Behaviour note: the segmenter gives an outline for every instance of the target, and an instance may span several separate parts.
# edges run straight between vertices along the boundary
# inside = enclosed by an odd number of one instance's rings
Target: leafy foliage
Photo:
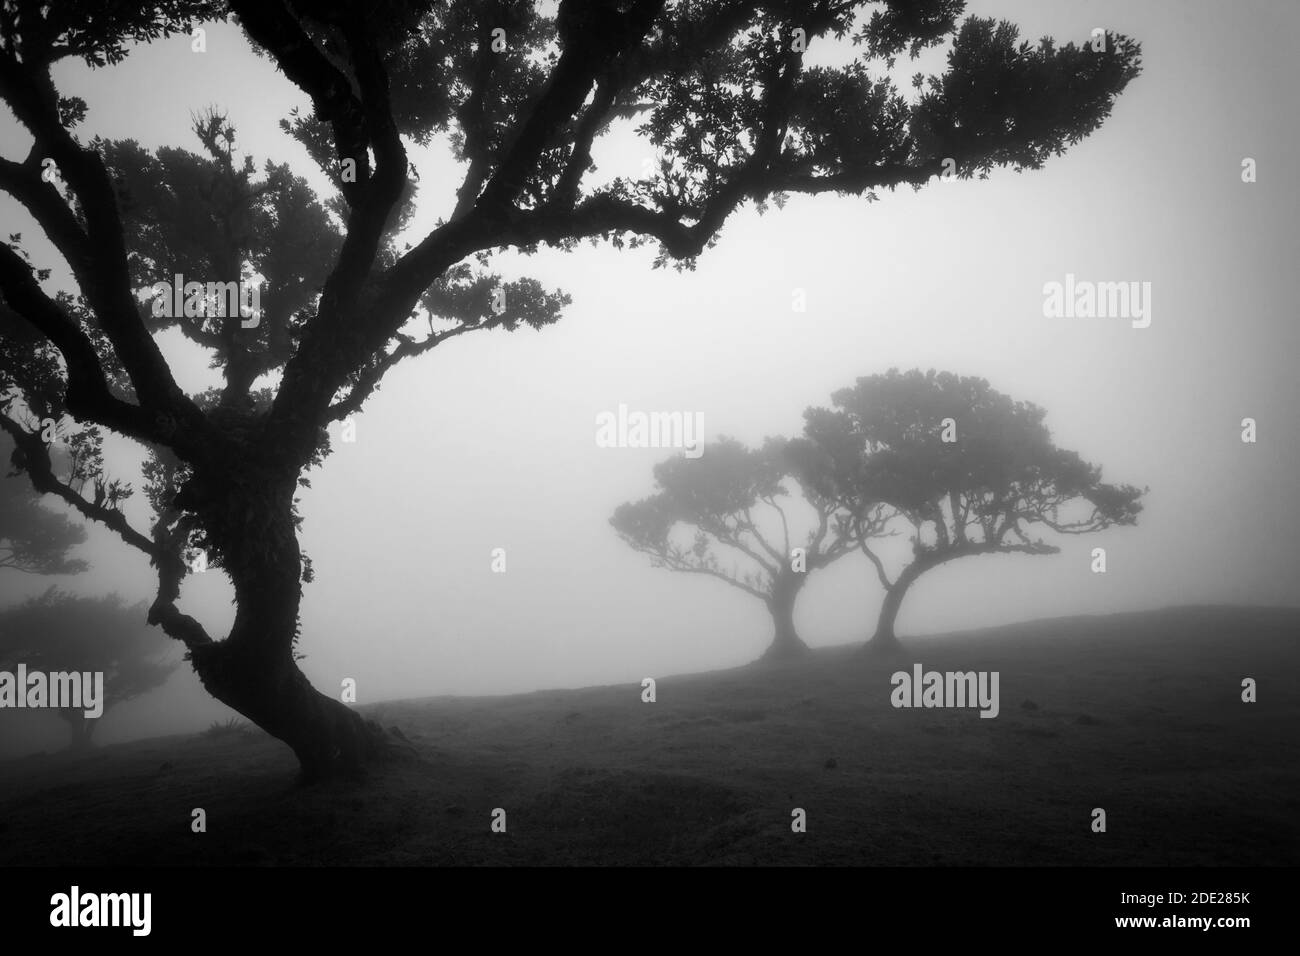
[[[85,541],[86,535],[84,527],[41,505],[42,497],[25,478],[12,474],[0,476],[0,569],[10,569],[41,575],[81,573],[87,569],[86,561],[69,557],[69,551]],[[0,440],[0,447],[7,443]]]
[[[205,0],[157,0],[146,5],[128,0],[102,0],[89,4],[53,3],[48,0],[7,0],[0,9],[0,49],[26,65],[47,64],[69,56],[79,58],[92,66],[103,66],[119,62],[124,58],[130,45],[147,42],[190,31],[192,24],[223,16],[223,4]]]
[[[1044,423],[1045,410],[1030,403],[1016,401],[993,389],[986,380],[944,372],[894,369],[885,374],[865,377],[833,394],[834,409],[816,408],[806,411],[805,436],[823,454],[815,483],[839,502],[877,502],[909,526],[917,559],[938,560],[967,553],[1006,551],[1049,553],[1059,549],[1034,534],[1035,526],[1060,533],[1079,534],[1137,522],[1143,492],[1134,486],[1103,483],[1100,468],[1055,445]]]
[[[126,605],[118,595],[99,597],[74,596],[52,587],[41,595],[0,612],[0,668],[12,671],[20,661],[33,670],[54,671],[104,672],[104,710],[160,686],[177,667],[177,661],[166,659],[167,637],[146,624],[146,604]]]
[[[801,469],[784,439],[769,438],[761,448],[751,449],[732,438],[721,437],[697,459],[671,458],[654,467],[656,493],[642,500],[619,505],[610,522],[625,543],[652,558],[654,566],[717,577],[764,600],[770,599],[779,580],[788,576],[792,546],[805,548],[807,571],[826,565],[852,548],[851,524],[835,503],[798,484]],[[802,540],[791,538],[791,517],[786,510],[795,494],[802,494],[813,509],[818,523]],[[694,536],[689,546],[673,535],[684,528]],[[780,538],[773,533],[779,522]]]

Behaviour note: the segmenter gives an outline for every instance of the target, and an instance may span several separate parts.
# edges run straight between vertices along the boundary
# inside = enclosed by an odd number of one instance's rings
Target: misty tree
[[[782,660],[808,651],[794,625],[795,602],[810,572],[825,567],[856,548],[855,535],[875,531],[881,508],[859,518],[798,480],[804,461],[792,454],[785,439],[769,438],[760,449],[750,449],[736,440],[724,437],[709,445],[700,458],[673,457],[654,467],[655,493],[644,499],[619,505],[610,521],[618,534],[631,547],[650,556],[655,567],[716,578],[763,601],[774,621],[774,637],[763,657]],[[801,540],[790,531],[801,515],[790,510],[797,493],[811,509],[817,524]]]
[[[127,606],[117,594],[100,597],[75,596],[51,588],[44,593],[0,612],[0,669],[12,672],[18,663],[42,672],[104,672],[102,711],[162,685],[180,663],[167,659],[168,637],[146,623],[147,603]],[[86,718],[83,709],[57,709],[56,714],[69,724],[71,750],[89,748],[94,731],[104,717]]]
[[[42,505],[43,496],[22,476],[20,469],[0,474],[0,568],[41,575],[76,574],[87,569],[86,561],[70,556],[70,551],[86,539],[85,529],[65,516]],[[13,444],[0,435],[0,455]]]
[[[26,456],[9,434],[36,434],[43,439],[55,439],[57,422],[50,418],[41,419],[39,402],[26,406],[20,401],[19,376],[25,382],[42,384],[46,391],[57,383],[59,370],[55,356],[42,347],[41,335],[0,301],[0,458],[4,463],[0,476],[0,568],[42,575],[82,573],[87,568],[85,561],[68,556],[70,551],[87,539],[84,527],[42,504],[43,494],[24,476]],[[65,485],[79,493],[102,472],[102,460],[93,435],[77,432],[78,445],[51,465],[61,473]]]
[[[922,574],[958,558],[991,554],[1053,554],[1061,549],[1038,533],[1082,534],[1136,522],[1144,491],[1132,486],[1103,483],[1100,468],[1054,444],[1041,407],[997,393],[986,380],[946,372],[894,371],[866,377],[832,395],[833,409],[815,408],[805,411],[805,437],[821,451],[813,484],[834,501],[887,508],[882,522],[887,529],[902,524],[909,533],[911,553],[901,568],[889,569],[877,541],[884,533],[857,537],[885,593],[876,628],[867,645],[877,651],[897,648],[895,621],[907,591]]]
[[[880,189],[923,185],[942,172],[979,178],[995,167],[1033,169],[1098,128],[1140,66],[1139,44],[1115,32],[1077,44],[1022,43],[1012,24],[962,16],[960,0],[705,2],[563,0],[559,3],[342,0],[333,3],[191,0],[73,5],[14,0],[0,9],[0,96],[33,141],[26,155],[0,156],[0,186],[25,208],[62,260],[37,264],[16,234],[0,250],[0,295],[37,338],[25,354],[6,357],[5,382],[15,408],[40,405],[68,429],[110,430],[147,450],[155,518],[147,532],[126,521],[121,503],[81,498],[59,481],[18,416],[9,425],[37,489],[64,496],[85,517],[103,522],[151,559],[159,581],[148,619],[181,642],[206,691],[294,748],[306,779],[326,777],[392,750],[390,738],[342,703],[313,689],[294,661],[305,566],[298,542],[297,489],[329,451],[327,427],[358,410],[392,367],[467,332],[552,323],[566,300],[529,279],[503,289],[492,262],[500,250],[572,249],[585,240],[658,248],[656,263],[692,268],[736,208],[826,192],[876,199]],[[197,152],[77,135],[87,104],[59,93],[51,69],[69,57],[109,69],[140,45],[227,17],[310,103],[281,125],[319,164],[331,187],[323,199],[285,167],[239,158],[233,123],[218,111],[197,118]],[[233,584],[236,616],[228,632],[215,636],[178,606],[187,548],[199,547]],[[174,325],[223,373],[223,387],[192,396],[180,386],[156,336]],[[252,283],[263,291],[253,317],[227,303],[168,302],[158,285],[178,277],[204,284]],[[633,130],[656,160],[641,178],[594,176],[598,138]],[[431,145],[448,147],[463,170],[459,184],[417,184],[407,150]],[[948,53],[941,73],[895,85],[896,58],[932,49]],[[408,237],[421,188],[453,200],[450,215]],[[844,66],[809,66],[804,52],[838,41],[854,55]],[[69,289],[50,288],[54,265],[70,272]]]

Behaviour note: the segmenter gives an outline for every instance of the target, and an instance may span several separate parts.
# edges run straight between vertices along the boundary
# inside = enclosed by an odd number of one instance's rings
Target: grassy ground
[[[160,738],[104,748],[86,757],[38,756],[0,763],[0,864],[535,864],[1296,865],[1300,853],[1300,611],[1184,607],[1168,611],[1052,621],[910,641],[903,661],[874,663],[847,647],[818,650],[809,660],[785,667],[758,666],[658,680],[657,703],[642,703],[639,684],[488,698],[433,698],[366,707],[372,717],[402,728],[421,755],[375,775],[367,784],[313,789],[294,786],[295,763],[287,748],[259,733]],[[1002,716],[981,720],[974,710],[896,710],[889,705],[889,674],[916,661],[936,670],[1000,670]],[[1259,703],[1241,703],[1240,680],[1249,675],[1259,682]],[[1107,833],[1090,832],[1092,808],[1107,810]],[[206,809],[207,833],[191,833],[191,809]],[[507,833],[489,832],[492,810],[506,809]],[[791,833],[791,810],[807,812],[807,833]]]

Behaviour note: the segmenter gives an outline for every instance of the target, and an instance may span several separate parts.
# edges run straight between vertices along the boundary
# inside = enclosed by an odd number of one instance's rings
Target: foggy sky
[[[1060,556],[969,558],[926,574],[908,595],[897,627],[904,636],[1056,616],[1204,603],[1295,604],[1300,512],[1293,503],[1298,468],[1295,292],[1300,155],[1294,104],[1300,6],[1279,2],[989,0],[967,12],[1010,18],[1028,39],[1084,40],[1099,25],[1140,39],[1145,66],[1100,130],[1040,171],[882,193],[878,204],[841,196],[792,197],[783,211],[736,213],[693,273],[650,269],[654,251],[601,248],[496,258],[507,277],[530,275],[574,297],[559,324],[538,332],[473,332],[393,371],[356,420],[357,443],[339,444],[302,495],[303,545],[317,571],[303,601],[303,669],[328,694],[355,677],[361,701],[450,693],[500,693],[631,680],[743,664],[769,643],[772,624],[760,602],[717,581],[654,569],[607,525],[614,506],[652,491],[651,467],[672,451],[597,448],[595,416],[618,409],[702,412],[706,441],[724,433],[749,443],[802,429],[802,411],[859,377],[897,366],[945,369],[988,378],[997,390],[1043,405],[1056,442],[1103,466],[1105,480],[1151,487],[1138,526],[1061,540]],[[95,72],[66,61],[55,78],[90,105],[80,132],[197,150],[190,115],[212,104],[228,110],[241,152],[287,162],[322,190],[325,179],[276,122],[307,99],[250,50],[235,28],[213,26],[203,55],[183,36],[136,50],[122,65]],[[872,632],[882,592],[864,557],[855,554],[809,580],[795,614],[803,637],[814,646],[862,640]],[[1044,319],[1043,285],[1071,274],[1095,281],[1150,281],[1152,325],[1136,330],[1124,319]],[[206,696],[186,667],[163,690],[108,714],[98,739],[195,728],[229,712]],[[56,583],[74,591],[152,597],[148,561],[101,528],[92,528],[81,554],[94,570]],[[420,237],[450,210],[461,175],[436,142],[410,151],[420,173],[419,211],[409,234]],[[230,589],[218,571],[187,579],[180,607],[223,634],[231,619]],[[625,134],[597,149],[598,177],[637,173],[649,148]],[[183,385],[196,390],[215,380],[204,355],[172,335],[165,346]],[[58,265],[38,229],[8,197],[0,198],[5,233],[21,231],[38,265]],[[0,576],[2,603],[40,591],[56,580]],[[22,158],[30,140],[8,115],[0,124],[4,156]],[[138,479],[138,452],[118,441],[111,453],[119,474]],[[1090,573],[1090,550],[1107,548],[1108,574]],[[1240,420],[1258,420],[1258,444],[1240,442]],[[1241,183],[1242,158],[1258,160],[1258,183]],[[490,572],[491,550],[506,548],[507,573]],[[147,506],[140,491],[127,510],[142,525]],[[793,289],[806,290],[807,312],[792,312]]]

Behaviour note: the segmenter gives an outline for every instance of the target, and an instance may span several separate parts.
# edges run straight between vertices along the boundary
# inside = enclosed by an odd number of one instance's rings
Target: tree
[[[961,16],[961,0],[698,2],[567,0],[552,4],[520,2],[180,0],[74,6],[17,0],[0,11],[0,96],[34,140],[26,158],[0,157],[0,186],[24,206],[69,267],[77,291],[50,292],[15,235],[0,251],[0,295],[40,339],[3,371],[16,405],[41,406],[70,428],[105,429],[138,442],[154,454],[150,495],[161,507],[148,534],[128,523],[121,508],[69,494],[21,425],[5,418],[37,489],[64,496],[84,516],[110,526],[158,568],[158,592],[148,619],[182,642],[207,692],[293,747],[307,780],[359,769],[392,740],[341,703],[314,690],[294,662],[305,563],[297,542],[296,488],[329,451],[326,426],[358,410],[391,367],[468,332],[554,322],[566,300],[529,279],[505,287],[490,269],[494,252],[604,240],[631,247],[658,243],[658,263],[691,268],[737,207],[827,191],[876,198],[876,190],[922,185],[941,172],[980,177],[996,166],[1033,169],[1098,128],[1140,66],[1139,44],[1112,32],[1101,47],[1020,43],[1013,25]],[[311,102],[311,111],[281,124],[323,167],[335,192],[323,200],[285,168],[236,159],[233,125],[218,113],[199,118],[200,155],[76,136],[87,104],[58,93],[50,68],[65,57],[110,67],[139,45],[227,15]],[[397,243],[418,194],[406,149],[443,133],[465,172],[451,214],[413,243]],[[232,628],[218,639],[178,608],[185,548],[198,546],[231,579],[237,608]],[[631,124],[662,160],[647,177],[594,181],[593,144],[611,130]],[[153,335],[176,324],[224,371],[224,387],[195,397],[181,389]],[[905,97],[884,72],[900,54],[947,45],[947,67]],[[261,284],[260,315],[248,316],[202,291],[245,281]],[[861,54],[843,68],[805,65],[805,49],[840,41]],[[156,283],[178,274],[205,285],[169,316]]]
[[[839,390],[831,397],[836,409],[812,408],[805,412],[805,437],[822,452],[821,467],[813,483],[830,498],[863,509],[864,503],[887,508],[886,527],[901,523],[910,530],[911,559],[891,577],[871,535],[859,535],[859,545],[886,591],[875,632],[868,643],[875,651],[898,648],[894,623],[907,590],[924,572],[961,557],[1005,553],[1057,554],[1059,547],[1033,535],[1037,526],[1060,534],[1081,534],[1136,522],[1144,491],[1132,486],[1102,483],[1100,468],[1053,444],[1043,409],[996,392],[986,380],[946,372],[894,371],[858,379],[853,387]]]
[[[86,561],[68,556],[71,550],[86,540],[86,530],[63,515],[50,510],[41,504],[42,497],[20,473],[0,474],[0,570],[9,569],[38,575],[75,574],[86,570]],[[9,443],[0,435],[0,456]]]
[[[104,672],[102,709],[105,714],[109,708],[163,684],[180,662],[165,660],[168,638],[145,622],[147,604],[125,605],[118,595],[95,597],[73,596],[51,588],[41,595],[0,612],[0,669],[12,671],[20,661],[30,670],[49,672]],[[84,709],[58,709],[57,714],[69,723],[70,749],[81,750],[90,746],[93,733],[102,718],[85,718]]]
[[[794,604],[810,572],[825,567],[855,548],[854,531],[870,526],[870,521],[856,522],[835,503],[801,487],[803,500],[812,507],[817,523],[801,543],[791,538],[790,481],[799,479],[800,463],[789,451],[787,440],[770,437],[760,449],[749,449],[736,440],[722,437],[699,458],[672,457],[654,467],[656,493],[637,502],[619,505],[610,521],[620,537],[634,549],[651,556],[655,567],[715,577],[763,601],[774,620],[774,638],[763,658],[784,659],[804,654],[809,650],[797,633],[794,622]],[[691,545],[683,545],[680,529],[693,529]],[[780,538],[772,531],[779,522]],[[728,567],[723,559],[729,555],[733,559]]]

